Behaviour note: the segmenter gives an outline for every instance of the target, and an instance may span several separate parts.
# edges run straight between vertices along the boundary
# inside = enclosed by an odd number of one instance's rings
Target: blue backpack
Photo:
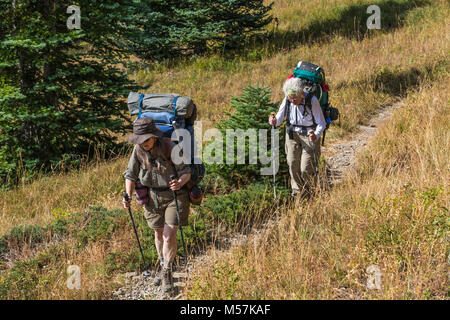
[[[183,97],[177,94],[146,94],[131,92],[128,97],[128,107],[131,115],[137,115],[137,119],[150,117],[154,119],[157,127],[163,132],[165,137],[170,137],[175,129],[175,127],[186,129],[193,133],[193,129],[192,127],[196,119],[197,111],[196,107],[191,98],[187,97]]]
[[[191,135],[191,153],[192,157],[191,168],[191,181],[197,184],[201,181],[205,173],[205,168],[203,163],[199,164],[194,164],[194,149],[195,143],[193,126],[197,116],[197,108],[191,98],[178,95],[179,94],[146,94],[130,92],[128,99],[128,107],[131,115],[136,115],[137,119],[142,118],[151,118],[155,121],[156,127],[163,132],[164,137],[171,138],[175,129],[185,129],[189,131]],[[176,139],[174,142],[179,143]]]

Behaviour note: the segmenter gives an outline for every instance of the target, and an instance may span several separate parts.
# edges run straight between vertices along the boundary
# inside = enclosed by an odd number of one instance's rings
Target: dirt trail
[[[367,126],[359,126],[360,131],[353,139],[335,144],[328,148],[323,148],[323,155],[333,154],[326,158],[329,166],[330,174],[330,183],[335,184],[340,181],[344,173],[352,167],[355,163],[355,156],[375,135],[379,127],[391,116],[395,109],[400,107],[404,104],[400,101],[379,110],[369,122]]]
[[[402,106],[402,102],[398,102],[379,110],[369,122],[367,126],[360,126],[360,132],[356,134],[353,139],[340,142],[322,149],[322,154],[326,157],[329,167],[327,171],[329,172],[328,177],[330,185],[335,185],[341,180],[345,172],[351,168],[355,163],[355,156],[375,135],[378,129],[392,114],[394,110]],[[187,272],[174,272],[173,277],[174,277],[175,293],[171,296],[163,294],[160,289],[152,284],[152,277],[147,277],[133,273],[125,274],[126,280],[126,285],[113,293],[113,299],[128,300],[154,299],[159,300],[179,299],[183,298],[182,291],[188,273],[195,268],[195,265],[205,262],[209,257],[205,254],[201,254],[188,261]],[[236,235],[231,239],[227,239],[228,247],[243,244],[248,241],[248,237],[244,235]],[[265,224],[263,229],[255,230],[254,234],[262,234],[265,229],[269,229],[276,224],[276,220],[270,220]],[[255,242],[259,237],[255,237]]]

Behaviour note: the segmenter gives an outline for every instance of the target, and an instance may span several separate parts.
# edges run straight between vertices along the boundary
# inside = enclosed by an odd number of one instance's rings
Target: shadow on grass
[[[378,30],[368,30],[366,24],[367,20],[372,14],[365,13],[370,4],[360,4],[342,8],[336,8],[337,16],[331,18],[325,19],[318,18],[310,23],[307,27],[296,31],[273,31],[269,44],[272,50],[283,49],[290,49],[300,44],[329,41],[333,35],[338,34],[358,41]],[[398,0],[384,0],[371,3],[380,7],[381,15],[381,32],[391,31],[401,27],[404,19],[410,10],[419,7],[423,7],[431,4],[430,0],[414,0],[410,1]]]
[[[337,85],[335,89],[338,90],[347,87],[362,87],[372,83],[374,91],[389,94],[390,96],[405,97],[409,91],[419,88],[425,80],[436,81],[439,77],[439,76],[449,72],[450,66],[449,60],[439,60],[437,62],[420,66],[415,66],[407,70],[403,70],[396,66],[390,67],[385,66],[379,69],[367,78],[362,80],[344,82]]]

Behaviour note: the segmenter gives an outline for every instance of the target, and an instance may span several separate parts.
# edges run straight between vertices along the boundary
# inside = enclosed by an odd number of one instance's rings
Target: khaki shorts
[[[150,228],[155,229],[159,229],[164,228],[164,224],[178,226],[177,214],[176,207],[172,191],[171,190],[154,192],[150,190],[149,193],[149,199],[148,203],[144,205],[144,215]],[[177,199],[180,215],[181,226],[187,226],[190,208],[188,192],[183,189],[178,191],[177,192]]]

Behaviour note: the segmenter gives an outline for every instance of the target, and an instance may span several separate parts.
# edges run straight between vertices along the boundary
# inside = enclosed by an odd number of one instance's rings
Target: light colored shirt
[[[321,135],[325,128],[326,124],[319,101],[314,95],[311,100],[311,105],[312,113],[311,115],[311,110],[307,107],[305,113],[305,106],[301,104],[305,104],[305,98],[300,105],[296,105],[292,103],[289,103],[289,115],[290,123],[294,125],[298,125],[302,126],[309,127],[314,125],[313,118],[314,114],[314,119],[317,125],[314,134],[318,137]],[[285,97],[282,102],[276,115],[276,126],[280,126],[283,122],[285,118],[287,113],[285,108],[286,104],[287,97]],[[300,131],[303,129],[294,126],[294,131]]]

